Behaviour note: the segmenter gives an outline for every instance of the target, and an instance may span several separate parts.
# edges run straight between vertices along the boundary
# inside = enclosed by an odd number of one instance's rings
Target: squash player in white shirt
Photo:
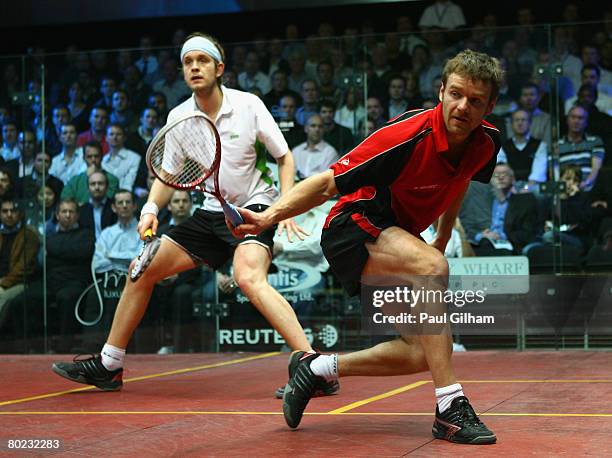
[[[216,198],[207,196],[203,209],[198,209],[190,219],[172,229],[162,237],[160,246],[148,267],[136,282],[128,281],[119,302],[110,333],[100,355],[71,363],[58,362],[53,365],[54,372],[75,382],[93,385],[104,390],[113,391],[121,389],[123,361],[129,340],[144,314],[155,283],[173,274],[193,268],[204,262],[215,269],[233,256],[234,280],[252,303],[281,335],[293,350],[313,351],[289,303],[267,283],[267,275],[273,243],[274,229],[245,239],[235,239],[227,228],[223,212]],[[228,202],[262,212],[279,197],[267,167],[259,166],[262,149],[255,146],[262,143],[278,163],[281,193],[286,193],[293,185],[295,172],[293,157],[277,125],[261,100],[251,94],[223,87],[220,82],[224,71],[224,53],[222,48],[212,37],[201,34],[193,34],[185,42],[181,51],[181,60],[185,81],[193,92],[193,96],[172,110],[167,117],[169,123],[186,113],[196,110],[203,111],[215,124],[221,137],[222,159],[220,170],[220,190]],[[157,211],[168,204],[174,190],[156,179],[141,214],[138,229],[141,239],[150,227],[155,234],[158,226]],[[278,232],[286,231],[289,239],[306,234],[291,218],[279,223]],[[323,391],[330,387],[320,386]]]

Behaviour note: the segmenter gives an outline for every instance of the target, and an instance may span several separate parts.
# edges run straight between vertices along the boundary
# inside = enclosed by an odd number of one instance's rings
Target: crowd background
[[[466,47],[496,56],[507,73],[495,111],[486,119],[500,130],[504,141],[491,184],[471,185],[446,254],[450,257],[528,256],[532,273],[612,271],[612,9],[597,8],[597,22],[580,22],[594,14],[587,2],[563,2],[553,11],[538,11],[525,4],[511,10],[513,17],[492,11],[476,11],[465,2],[410,2],[373,13],[371,17],[351,15],[334,21],[324,8],[313,22],[291,21],[288,14],[281,28],[273,23],[231,33],[217,24],[212,30],[224,44],[227,58],[224,85],[259,95],[275,117],[295,155],[298,180],[319,173],[391,118],[409,110],[436,107],[444,61]],[[108,326],[129,263],[141,246],[134,227],[152,181],[143,159],[149,142],[165,121],[168,111],[191,95],[181,76],[178,51],[190,29],[181,25],[165,35],[146,33],[129,42],[118,33],[81,40],[77,33],[63,52],[51,52],[58,41],[50,39],[47,46],[30,38],[25,53],[0,58],[0,118],[2,146],[0,152],[0,352],[71,351],[88,348]],[[134,343],[136,352],[210,351],[216,329],[199,315],[220,300],[241,302],[229,269],[214,273],[203,267],[165,280],[158,286],[150,311]],[[344,322],[359,309],[339,291],[317,244],[326,209],[316,209],[299,218],[312,235],[307,241],[289,244],[279,238],[273,275],[280,288],[292,268],[308,279],[308,288],[295,290],[291,301],[306,326],[320,315]],[[160,214],[161,232],[186,219],[201,203],[202,196],[176,191],[168,208]],[[426,241],[434,238],[434,225],[422,234]]]

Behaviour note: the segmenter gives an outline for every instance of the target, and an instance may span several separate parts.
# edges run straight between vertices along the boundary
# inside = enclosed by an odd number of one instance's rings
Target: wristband
[[[143,206],[142,211],[141,209],[140,217],[141,217],[146,214],[152,214],[157,217],[159,210],[158,205],[153,202],[146,202]]]

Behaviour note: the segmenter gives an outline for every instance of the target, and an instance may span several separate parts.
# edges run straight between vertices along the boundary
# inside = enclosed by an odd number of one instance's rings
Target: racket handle
[[[226,202],[222,202],[222,207],[226,217],[231,222],[234,227],[236,227],[244,223],[244,220],[240,214],[237,210],[236,207],[231,204]]]
[[[145,232],[144,234],[147,241],[151,239],[153,237],[153,233],[151,228],[148,228]]]

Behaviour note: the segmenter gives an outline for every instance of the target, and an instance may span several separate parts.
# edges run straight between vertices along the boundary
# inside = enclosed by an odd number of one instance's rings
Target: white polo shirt
[[[289,148],[278,126],[262,101],[255,95],[222,86],[223,98],[222,105],[214,122],[220,136],[222,148],[219,181],[220,190],[224,198],[229,202],[242,207],[254,204],[271,205],[278,197],[278,191],[272,183],[273,178],[270,169],[265,167],[256,168],[257,163],[265,164],[265,152],[261,147],[258,152],[255,145],[258,140],[276,160],[285,155]],[[171,123],[178,118],[198,109],[194,96],[169,111],[167,123]],[[203,209],[211,211],[222,211],[220,204],[214,196],[207,194]],[[214,189],[214,183],[211,176],[206,182],[206,189]]]

